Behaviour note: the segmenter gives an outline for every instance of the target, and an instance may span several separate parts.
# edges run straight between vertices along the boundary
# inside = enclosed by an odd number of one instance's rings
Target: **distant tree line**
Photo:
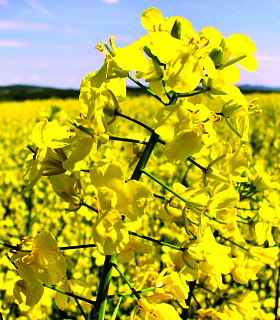
[[[79,90],[75,89],[60,89],[48,87],[33,86],[25,85],[11,85],[9,86],[4,86],[0,87],[0,101],[18,101],[38,99],[60,98],[64,99],[69,98],[79,98]],[[274,92],[280,92],[280,88],[272,88],[260,86],[240,86],[242,93],[246,93],[261,92],[265,93]],[[136,95],[145,94],[145,92],[139,88],[127,87],[127,95]]]

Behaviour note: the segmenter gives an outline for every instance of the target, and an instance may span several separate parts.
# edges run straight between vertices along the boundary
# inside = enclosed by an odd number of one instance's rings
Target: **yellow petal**
[[[149,32],[158,30],[159,26],[163,24],[164,24],[165,20],[163,16],[160,11],[156,8],[152,7],[143,12],[141,16],[141,22],[144,28],[148,30]]]
[[[252,40],[247,36],[242,34],[234,34],[229,36],[226,40],[226,47],[228,47],[234,57],[238,56],[242,56],[244,54],[252,54],[256,52],[256,47]]]
[[[237,65],[231,65],[221,70],[219,70],[220,77],[223,79],[225,83],[236,83],[239,81],[240,71],[240,70]],[[240,64],[240,63],[242,60],[238,63]]]
[[[64,310],[66,309],[69,297],[66,295],[62,293],[58,292],[56,292],[54,299],[55,303],[59,309],[63,311]],[[58,287],[61,290],[63,290],[67,292],[71,292],[70,286],[66,283],[64,283]]]
[[[46,119],[45,121],[41,121],[34,126],[32,133],[32,139],[33,141],[39,149],[46,147],[43,141],[42,140],[42,132],[45,125],[47,121]]]
[[[205,71],[210,78],[212,79],[216,79],[219,75],[214,63],[210,57],[208,56],[204,58],[203,64]]]
[[[207,47],[209,46],[210,49],[219,47],[220,44],[223,38],[222,34],[216,29],[213,27],[205,27],[199,32],[199,36],[202,37],[204,37],[209,40],[209,42]]]
[[[69,203],[69,209],[67,210],[75,211],[79,209],[81,205],[81,201],[83,192],[81,186],[80,182],[78,179],[76,180],[72,177],[65,174],[60,175],[52,176],[51,176],[50,180],[54,191],[58,196],[66,202]]]
[[[23,301],[21,296],[20,293],[23,293],[26,297],[26,305],[31,306],[31,307],[38,303],[40,300],[44,292],[44,289],[42,285],[38,280],[34,281],[32,287],[30,287],[26,281],[22,280],[19,280],[15,283],[13,292],[15,297],[18,301],[20,303],[24,302]]]
[[[167,143],[166,148],[166,155],[169,161],[177,163],[184,162],[189,156],[198,152],[202,149],[202,139],[201,135],[197,132],[188,130],[181,130],[174,138],[174,139]]]
[[[256,70],[257,68],[257,61],[255,57],[251,55],[248,56],[241,60],[237,62],[240,65],[246,70],[252,72]]]
[[[91,151],[94,146],[96,147],[96,140],[93,138],[81,138],[77,144],[75,148],[70,155],[68,159],[63,162],[63,168],[67,170],[74,170],[75,166],[78,162],[83,160]]]
[[[160,304],[156,304],[154,309],[154,313],[156,316],[158,320],[181,320],[181,318],[176,310],[172,305],[165,303],[158,303]]]
[[[183,42],[171,36],[170,33],[166,32],[156,32],[150,35],[150,43],[149,47],[153,55],[154,55],[158,58],[160,62],[166,64],[173,63],[179,58],[179,54],[180,54],[184,51]]]
[[[95,164],[91,170],[90,173],[91,181],[93,185],[97,188],[106,186],[107,187],[113,190],[117,193],[124,188],[125,178],[123,170],[123,166],[118,162],[111,159],[103,159]]]
[[[123,250],[125,246],[129,241],[129,236],[127,228],[125,224],[122,220],[117,210],[112,210],[101,217],[94,226],[93,231],[93,238],[98,250],[101,254],[108,255],[118,254]],[[112,226],[112,221],[114,222]],[[114,221],[119,220],[116,222]]]
[[[187,308],[185,301],[188,298],[189,288],[187,285],[182,282],[177,272],[172,272],[170,275],[164,276],[161,280],[162,285],[165,286],[168,291],[173,294],[174,298],[178,301],[183,308]]]
[[[148,204],[153,198],[153,194],[149,187],[143,183],[138,181],[132,180],[125,184],[123,192],[118,195],[118,202],[117,207],[120,213],[123,214],[132,220],[136,220],[144,214],[145,209]]]
[[[203,66],[201,61],[192,55],[188,53],[182,53],[176,57],[173,61],[172,65],[168,68],[166,70],[164,75],[167,83],[170,88],[175,91],[180,93],[184,93],[189,92],[197,88],[203,76]]]
[[[101,215],[103,215],[105,213],[115,209],[117,202],[117,197],[116,193],[112,190],[106,187],[99,187],[97,190],[97,201],[98,209]],[[119,220],[119,215],[117,215],[112,221],[108,220],[109,225],[111,225],[115,222]]]
[[[70,138],[72,134],[67,126],[60,126],[52,122],[48,122],[47,118],[46,120],[40,122],[35,125],[32,132],[32,138],[33,142],[37,145],[38,148],[43,148],[47,146],[48,147],[53,149],[60,148],[61,148],[71,143],[71,139]]]
[[[148,41],[148,37],[149,36],[145,35],[130,45],[123,48],[117,48],[114,53],[115,53],[114,60],[120,69],[121,68],[122,70],[135,71],[148,72],[149,68],[149,63],[145,56],[143,52],[143,48],[144,48]]]

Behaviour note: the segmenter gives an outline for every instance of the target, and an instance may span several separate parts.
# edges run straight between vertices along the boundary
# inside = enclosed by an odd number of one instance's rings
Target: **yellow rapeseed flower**
[[[31,245],[31,252],[15,252],[11,258],[11,261],[16,265],[19,276],[24,280],[19,280],[16,284],[14,289],[15,295],[20,302],[22,302],[20,295],[21,291],[26,297],[26,305],[33,305],[38,302],[43,294],[43,286],[41,282],[49,285],[53,285],[61,281],[66,274],[67,265],[66,260],[59,249],[56,241],[53,235],[45,229],[32,239],[28,239],[28,244]]]

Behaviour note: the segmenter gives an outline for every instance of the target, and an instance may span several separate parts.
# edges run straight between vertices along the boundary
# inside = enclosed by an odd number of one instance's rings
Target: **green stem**
[[[25,146],[34,154],[36,155],[36,151],[29,145]]]
[[[67,292],[63,290],[59,289],[52,285],[49,285],[42,283],[43,286],[50,289],[55,291],[66,295],[83,301],[93,305],[95,305],[95,301],[90,300],[86,298],[76,295],[72,293]]]
[[[249,225],[253,224],[250,222],[240,221],[236,220],[237,223],[245,224]]]
[[[222,299],[224,299],[226,298],[222,296],[216,292],[214,292],[209,289],[202,286],[198,284],[196,284],[196,286],[205,290]]]
[[[171,97],[168,91],[167,92],[166,83],[164,77],[161,78],[164,91],[170,102],[171,98]]]
[[[147,142],[145,141],[132,139],[126,138],[117,137],[113,136],[109,136],[109,140],[119,141],[128,142],[136,143],[141,144],[147,145]]]
[[[249,252],[249,249],[247,249],[231,240],[222,236],[220,234],[219,235],[217,231],[217,234],[215,231],[216,237],[219,237],[224,240],[229,242],[234,245],[248,252]]]
[[[193,158],[189,157],[186,159],[189,161],[204,172],[205,174],[207,172],[207,168],[205,168],[196,162]]]
[[[184,97],[188,97],[193,96],[204,93],[205,92],[210,91],[210,88],[205,88],[207,89],[199,90],[189,93],[178,93],[178,96],[179,98]]]
[[[200,304],[196,298],[194,294],[193,293],[193,298],[195,301],[197,305],[197,309],[201,309],[202,308]]]
[[[16,251],[25,252],[31,252],[31,250],[23,250],[19,248],[21,247],[17,246],[14,246],[9,244],[2,241],[0,241],[0,245],[2,245]]]
[[[96,135],[95,134],[94,130],[93,130],[89,128],[84,127],[75,123],[75,122],[68,120],[69,123],[81,131],[87,134],[92,137],[92,136]]]
[[[251,209],[246,208],[234,207],[239,210],[251,211],[255,210],[259,210],[261,208]],[[241,218],[244,219],[246,218]],[[238,216],[238,215],[237,214],[237,216]]]
[[[189,218],[187,216],[187,220],[191,222],[192,224],[197,226],[198,228],[199,224],[197,223],[196,223]]]
[[[154,197],[165,201],[169,202],[172,200],[170,198],[156,194],[153,194]]]
[[[240,201],[245,201],[243,200],[249,199],[257,193],[259,192],[255,191],[252,191],[254,192],[250,192],[246,193],[243,197],[241,194],[240,199]]]
[[[77,305],[83,316],[85,320],[87,320],[87,316],[84,311],[80,304],[78,299],[75,297],[74,298],[74,299]]]
[[[183,309],[183,311],[182,316],[181,314],[182,319],[186,320],[189,316],[190,317],[191,310],[190,309],[191,297],[192,299],[194,289],[196,285],[196,280],[189,282],[189,293],[188,297],[186,301],[186,305],[188,306],[188,309]]]
[[[244,220],[248,221],[248,218],[245,218],[239,215],[235,215],[238,217]]]
[[[83,202],[80,203],[80,204],[95,212],[98,213],[98,210],[87,204]]]
[[[15,319],[14,315],[18,312],[18,305],[14,302],[11,306],[9,312],[6,317],[6,320],[9,320],[12,315],[14,320]],[[2,317],[2,313],[1,315],[1,320],[3,319],[4,320]]]
[[[226,225],[227,223],[223,221],[219,220],[215,217],[211,215],[206,212],[204,212],[204,215],[208,217],[210,219],[221,224],[222,224]]]
[[[167,190],[176,196],[181,200],[185,202],[187,202],[187,200],[183,198],[183,197],[173,190],[160,180],[150,173],[145,170],[146,169],[142,169],[142,172],[145,174],[160,185]]]
[[[107,255],[105,258],[104,266],[103,266],[97,295],[96,304],[91,320],[104,320],[106,304],[107,304],[108,290],[112,275],[112,269],[113,265],[116,255]],[[139,122],[139,124],[146,128],[152,133],[148,142],[142,154],[132,175],[130,180],[139,180],[142,174],[142,170],[145,166],[148,161],[151,154],[157,142],[159,142],[159,135],[155,133],[152,129],[145,125]],[[126,119],[131,119],[131,121],[138,122],[137,120],[129,118],[130,117],[125,116]],[[115,115],[121,115],[117,111]]]
[[[94,244],[89,244],[85,245],[81,245],[73,246],[61,247],[57,247],[61,250],[72,250],[84,248],[89,248],[96,247],[96,245]]]
[[[70,250],[74,249],[87,248],[96,247],[96,245],[94,244],[89,244],[85,245],[70,246],[64,247],[58,247],[58,249],[63,250]],[[32,251],[30,250],[23,250],[21,249],[17,246],[13,246],[2,241],[0,241],[0,245],[2,245],[16,251],[24,252],[28,253]]]
[[[147,93],[151,95],[156,99],[162,103],[162,104],[166,106],[167,105],[169,104],[165,102],[162,99],[152,91],[129,74],[128,73],[128,78],[140,87]]]
[[[120,293],[112,295],[108,295],[108,299],[112,299],[120,297],[124,297],[133,295],[135,293],[131,292],[127,292],[125,293]],[[148,292],[153,291],[157,288],[153,286],[154,287],[152,287],[147,288],[140,290],[135,291],[139,294]]]
[[[128,233],[131,235],[142,238],[143,239],[151,241],[163,246],[167,246],[173,249],[177,250],[182,251],[184,252],[185,250],[184,248],[168,243],[165,242],[160,240],[157,240],[153,238],[146,236],[138,234],[135,232],[129,231]]]
[[[187,267],[185,264],[178,272],[178,275],[180,275]]]
[[[169,187],[164,183],[153,175],[145,170],[146,169],[142,169],[142,172],[148,176],[153,180],[163,187],[164,188],[173,194],[181,200],[187,204],[185,205],[191,205],[189,206],[194,207],[194,203],[190,202],[185,199],[179,194],[175,191]]]
[[[152,152],[155,147],[156,144],[159,140],[159,135],[152,131],[151,137],[150,138],[142,154],[132,175],[131,180],[139,180],[146,165]]]
[[[111,280],[112,274],[113,263],[116,257],[116,255],[106,255],[104,264],[102,270],[99,286],[98,292],[96,300],[96,304],[94,310],[92,320],[103,320],[105,315],[105,311],[107,302],[107,298],[109,286]]]
[[[139,300],[141,297],[138,293],[134,288],[131,283],[126,277],[120,269],[116,263],[113,263],[113,267],[117,270],[120,275],[127,284],[132,292],[136,297]]]
[[[119,116],[125,119],[135,123],[139,125],[140,126],[141,126],[150,132],[154,132],[152,131],[154,130],[145,124],[139,121],[124,114],[115,110],[115,115],[118,116]]]
[[[194,203],[186,200],[180,195],[172,189],[165,184],[150,173],[148,172],[144,169],[142,169],[143,174],[144,173],[152,179],[170,192],[172,193],[181,200],[188,206],[192,207],[196,207],[203,206],[198,204],[194,205]],[[215,217],[205,212],[204,213],[208,218],[221,224],[227,225],[226,224],[224,221],[219,220]]]
[[[33,190],[29,190],[28,196],[26,198],[24,195],[24,200],[26,205],[28,209],[28,216],[25,228],[27,237],[30,233],[32,224],[33,217],[32,219],[33,206],[33,202],[32,200]]]
[[[143,123],[139,121],[124,114],[117,111],[115,111],[115,115],[118,116],[119,116],[125,119],[135,123],[139,125],[140,126],[141,126],[147,130],[152,133],[153,132],[155,131],[150,127]],[[160,143],[164,145],[166,145],[166,142],[159,138],[158,141]],[[147,145],[147,142],[144,143]]]
[[[110,319],[111,320],[115,320],[117,316],[121,302],[123,297],[120,297],[118,301],[117,306],[116,306]]]
[[[280,289],[280,265],[279,263],[278,269],[278,273],[276,285],[276,289],[275,304],[274,311],[275,319],[278,319],[278,311],[279,305]]]

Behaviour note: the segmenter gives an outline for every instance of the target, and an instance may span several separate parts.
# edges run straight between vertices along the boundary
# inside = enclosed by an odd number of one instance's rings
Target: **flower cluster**
[[[106,255],[93,314],[98,318],[105,309],[110,280],[116,290],[122,288],[121,281],[112,281],[112,267],[139,301],[128,308],[133,319],[179,319],[188,312],[198,319],[270,319],[255,293],[241,286],[259,278],[259,274],[265,266],[275,267],[279,252],[272,229],[279,221],[279,198],[276,191],[280,185],[271,181],[268,174],[255,174],[251,168],[253,159],[249,141],[249,115],[261,112],[254,98],[248,101],[235,84],[239,79],[239,66],[251,72],[256,69],[255,46],[250,38],[241,34],[233,34],[226,38],[216,29],[208,27],[196,32],[189,21],[181,17],[164,18],[157,8],[151,8],[142,13],[141,22],[148,33],[127,47],[117,48],[113,37],[109,38],[110,46],[105,42],[95,47],[105,55],[104,65],[97,71],[89,74],[82,80],[79,99],[80,115],[64,126],[46,119],[37,123],[33,129],[32,140],[36,147],[27,160],[26,189],[32,189],[42,176],[49,176],[52,189],[68,206],[65,210],[78,216],[84,207],[92,211],[89,220],[91,239],[96,247],[94,258],[98,262],[100,257]],[[15,297],[22,303],[21,292],[27,297],[27,305],[36,305],[43,294],[43,284],[54,285],[64,279],[66,272],[66,261],[50,232],[42,231],[31,242],[31,252],[16,252],[11,258],[21,278],[15,285]],[[152,127],[121,112],[126,100],[125,77],[130,79],[158,101],[162,106],[153,113],[154,121]],[[131,163],[127,166],[118,155],[103,156],[102,149],[111,139],[126,142],[127,155]],[[148,138],[137,132],[131,132],[123,138],[117,136],[119,119],[130,121],[149,131]],[[148,258],[150,246],[136,242],[136,236],[171,250],[153,252],[156,258]],[[65,279],[60,287],[67,294],[76,283],[76,279]],[[62,298],[60,291],[54,300],[60,309],[67,308],[67,298]],[[167,168],[165,176],[160,170],[167,163],[178,171],[173,176]],[[206,298],[206,290],[221,299],[216,301]],[[155,157],[155,147],[162,144],[162,152]],[[90,297],[89,286],[82,284],[86,292],[83,296]],[[192,303],[195,289],[201,290],[197,299]],[[139,268],[132,276],[130,267]],[[220,133],[220,123],[227,129]],[[237,288],[242,293],[238,296],[233,288]],[[196,173],[200,170],[199,178],[192,178]],[[85,174],[88,186],[83,181]],[[118,313],[119,303],[114,314]],[[131,178],[127,176],[132,169]]]
[[[18,280],[15,284],[14,291],[15,296],[19,302],[22,302],[21,291],[26,297],[26,304],[32,306],[39,302],[44,292],[42,281],[44,284],[53,285],[61,281],[64,276],[65,278],[67,266],[66,260],[59,249],[57,243],[52,234],[48,231],[43,231],[32,239],[24,239],[21,247],[28,248],[31,246],[30,252],[15,252],[11,258],[11,262],[13,262],[17,268],[18,273],[22,280]]]

